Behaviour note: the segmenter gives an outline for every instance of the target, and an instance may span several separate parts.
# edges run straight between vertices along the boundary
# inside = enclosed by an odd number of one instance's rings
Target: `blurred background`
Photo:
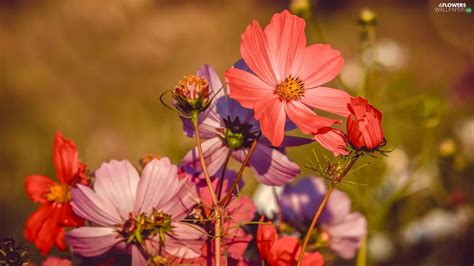
[[[473,193],[474,189],[474,53],[473,14],[465,12],[437,12],[438,1],[355,1],[343,0],[311,1],[311,10],[307,9],[306,1],[275,1],[241,0],[237,1],[81,0],[59,1],[0,0],[0,238],[10,236],[24,243],[23,232],[25,219],[36,207],[24,193],[24,179],[26,175],[41,174],[56,178],[52,161],[53,134],[58,130],[77,143],[81,160],[94,170],[102,162],[114,159],[127,159],[134,163],[147,154],[169,156],[176,164],[195,143],[183,135],[180,120],[160,104],[158,95],[174,86],[184,75],[192,73],[204,63],[211,64],[223,77],[223,72],[239,58],[240,35],[254,18],[266,25],[272,14],[292,6],[293,10],[306,14],[311,11],[317,23],[307,26],[308,43],[325,42],[342,51],[346,64],[340,78],[329,85],[347,90],[354,95],[363,95],[383,112],[388,157],[366,158],[358,165],[371,164],[353,173],[339,188],[352,196],[353,209],[365,213],[369,223],[369,234],[363,250],[369,265],[472,265],[474,261]],[[304,174],[313,174],[303,166],[313,158],[312,150],[321,150],[317,143],[306,147],[290,149],[288,155],[302,167]],[[259,184],[247,172],[248,193],[252,194]],[[354,261],[331,259],[326,265],[353,265]],[[375,14],[376,22],[360,23],[363,8],[366,20]],[[42,261],[40,254],[28,243],[24,244],[32,248],[34,261]]]

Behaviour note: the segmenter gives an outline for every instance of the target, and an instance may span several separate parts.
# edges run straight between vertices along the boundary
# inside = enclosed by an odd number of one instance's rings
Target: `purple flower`
[[[203,232],[192,225],[182,222],[197,201],[195,186],[187,180],[179,179],[176,166],[172,165],[167,157],[159,160],[153,160],[146,165],[140,177],[134,167],[127,161],[112,161],[108,163],[103,163],[95,173],[95,181],[92,189],[79,184],[76,189],[72,189],[72,206],[75,213],[92,223],[92,226],[84,226],[73,230],[67,233],[66,237],[72,251],[82,256],[89,257],[99,256],[114,248],[131,253],[133,265],[147,265],[147,259],[140,246],[146,246],[149,252],[153,250],[156,254],[160,244],[160,236],[164,236],[164,256],[169,255],[185,258],[193,258],[200,255]]]
[[[217,95],[213,103],[206,112],[202,113],[199,118],[200,125],[199,126],[200,136],[203,140],[202,145],[205,159],[208,169],[210,175],[220,174],[219,170],[223,167],[228,153],[235,159],[242,162],[246,156],[253,141],[260,133],[260,127],[258,121],[254,119],[254,114],[252,110],[244,108],[236,101],[232,99],[222,90],[223,86],[216,73],[209,65],[205,65],[196,72],[198,76],[206,78],[209,83],[209,88]],[[267,139],[262,137],[258,142],[254,151],[250,158],[248,165],[254,172],[258,180],[262,183],[268,185],[282,185],[291,181],[300,171],[298,165],[293,162],[284,154],[282,150],[272,147]],[[197,148],[194,148],[186,154],[183,160],[184,163],[192,164],[199,169],[200,166]],[[282,146],[293,146],[305,144],[311,142],[311,140],[288,136],[286,136]],[[190,137],[194,137],[194,130],[192,125],[188,120],[183,119],[183,127],[186,135]]]
[[[328,241],[328,245],[336,254],[345,259],[349,259],[353,258],[360,243],[367,233],[367,223],[365,218],[361,213],[355,212],[351,212],[351,202],[348,196],[343,192],[335,189],[330,196],[317,225],[320,232],[321,239]],[[323,180],[319,178],[311,177],[301,178],[294,186],[286,185],[282,193],[279,198],[283,220],[297,227],[307,226],[311,221],[327,190]]]

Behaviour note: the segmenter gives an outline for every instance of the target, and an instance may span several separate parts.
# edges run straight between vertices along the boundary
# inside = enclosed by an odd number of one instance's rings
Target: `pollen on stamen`
[[[275,89],[275,93],[279,96],[281,100],[291,101],[294,100],[299,100],[304,94],[304,85],[302,80],[297,77],[294,77],[290,75],[284,81],[277,85]]]
[[[61,204],[66,202],[70,202],[71,196],[69,189],[67,187],[63,187],[62,185],[55,183],[49,187],[48,193],[44,197],[50,202],[57,204]]]

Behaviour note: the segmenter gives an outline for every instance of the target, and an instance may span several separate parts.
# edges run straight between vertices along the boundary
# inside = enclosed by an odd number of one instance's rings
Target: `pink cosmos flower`
[[[171,164],[168,158],[163,158],[159,160],[153,160],[146,165],[140,177],[134,167],[127,161],[112,161],[108,163],[103,163],[95,173],[95,181],[92,189],[82,185],[72,190],[72,205],[75,213],[92,223],[92,226],[86,226],[75,229],[65,235],[72,251],[82,256],[89,257],[99,256],[114,248],[131,253],[133,265],[147,265],[147,258],[138,244],[142,243],[150,250],[159,250],[160,235],[164,235],[164,255],[171,255],[184,258],[193,258],[199,256],[202,243],[203,232],[195,226],[182,222],[197,201],[195,187],[191,182],[178,178],[177,168]]]
[[[219,174],[229,152],[233,158],[242,163],[254,139],[256,138],[260,131],[259,123],[254,118],[254,114],[252,110],[244,108],[236,101],[228,97],[221,88],[223,86],[216,73],[209,65],[204,65],[197,73],[198,76],[206,78],[208,81],[210,90],[217,95],[209,109],[200,115],[200,123],[199,128],[200,136],[203,140],[203,148],[205,160],[207,164],[209,175]],[[269,185],[282,185],[292,180],[296,175],[300,173],[300,168],[285,155],[282,150],[276,149],[272,147],[266,138],[262,137],[258,142],[248,164],[251,169],[255,172],[256,177],[261,183]],[[199,169],[200,165],[197,149],[196,147],[185,155],[182,163],[192,164]],[[288,136],[286,136],[283,142],[283,146],[295,146],[305,144],[311,142],[311,140]],[[183,118],[183,127],[186,134],[191,137],[194,136],[194,130],[192,124],[187,120]]]
[[[285,10],[281,13],[273,15],[269,25],[263,30],[257,21],[252,22],[242,35],[240,51],[243,59],[251,72],[235,68],[227,69],[225,76],[230,87],[230,97],[237,100],[243,107],[253,109],[255,113],[255,118],[259,121],[262,132],[274,146],[279,146],[283,142],[286,120],[286,116],[299,127],[304,134],[324,134],[328,132],[318,132],[321,128],[326,128],[340,121],[323,117],[314,113],[310,107],[316,108],[346,117],[349,113],[347,107],[350,97],[346,92],[321,86],[336,77],[342,69],[344,62],[339,51],[332,49],[329,45],[317,44],[306,47],[305,21]],[[338,145],[326,145],[327,149]],[[327,138],[328,142],[333,138]]]
[[[317,225],[319,233],[319,238],[329,246],[329,248],[342,258],[349,259],[353,258],[362,240],[367,233],[367,222],[365,218],[361,213],[355,212],[351,212],[351,202],[348,196],[343,192],[335,189],[331,195]],[[305,226],[310,223],[327,190],[323,180],[315,177],[308,177],[300,180],[293,186],[285,186],[283,193],[279,197],[282,213],[283,220],[296,227]]]

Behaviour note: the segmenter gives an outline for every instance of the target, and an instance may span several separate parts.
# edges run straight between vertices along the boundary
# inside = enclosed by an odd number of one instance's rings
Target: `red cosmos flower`
[[[256,244],[262,259],[265,260],[268,265],[273,266],[288,265],[290,266],[297,265],[298,258],[301,251],[300,243],[296,237],[285,237],[279,238],[276,230],[271,222],[259,224],[256,239]],[[317,252],[313,253],[305,252],[303,257],[302,266],[320,266],[324,265],[323,257]],[[259,221],[263,223],[263,216]]]
[[[70,187],[78,182],[87,184],[88,182],[85,176],[86,166],[79,162],[77,149],[73,142],[62,137],[59,131],[55,137],[53,149],[53,158],[57,176],[58,182],[56,182],[47,177],[40,175],[33,175],[26,177],[25,188],[28,195],[33,202],[42,204],[27,220],[24,233],[27,240],[34,243],[44,256],[49,252],[54,244],[61,250],[65,250],[67,247],[64,240],[65,227],[76,227],[84,224],[83,219],[74,214],[69,203],[71,199]]]
[[[268,26],[263,29],[257,21],[253,21],[242,35],[240,50],[242,58],[252,73],[236,68],[226,70],[225,76],[230,87],[230,97],[238,101],[243,107],[253,109],[255,117],[259,121],[263,135],[269,139],[273,146],[280,146],[283,140],[287,116],[304,134],[324,134],[317,131],[342,121],[328,118],[315,114],[311,108],[315,108],[346,117],[349,113],[346,106],[351,96],[343,91],[322,86],[336,77],[342,69],[344,62],[340,52],[324,44],[317,44],[306,46],[305,21],[286,10],[273,16]]]
[[[361,97],[352,97],[348,106],[348,108],[351,113],[347,119],[347,129],[348,139],[352,147],[357,150],[366,151],[373,151],[379,148],[385,144],[384,135],[381,126],[382,113],[371,105],[369,105],[367,100]]]

